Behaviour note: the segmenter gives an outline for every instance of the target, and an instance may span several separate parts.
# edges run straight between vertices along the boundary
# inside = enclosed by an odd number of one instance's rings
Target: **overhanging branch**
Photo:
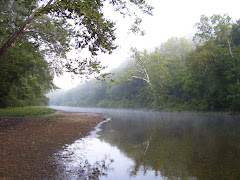
[[[43,32],[32,30],[24,30],[23,33],[35,33],[44,35],[53,37],[53,35],[52,34],[48,34]]]

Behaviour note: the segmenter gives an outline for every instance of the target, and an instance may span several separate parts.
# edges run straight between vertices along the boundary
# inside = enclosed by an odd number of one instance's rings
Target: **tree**
[[[84,1],[76,0],[0,0],[0,8],[1,12],[0,19],[0,46],[1,82],[2,85],[0,95],[1,107],[11,106],[28,105],[38,99],[46,100],[43,94],[54,88],[52,80],[54,72],[58,74],[64,71],[80,75],[89,75],[100,72],[100,70],[104,68],[96,58],[97,52],[110,53],[117,47],[113,42],[116,38],[115,31],[115,23],[104,16],[103,9],[105,3],[111,3],[114,9],[124,15],[132,15],[130,10],[132,6],[138,7],[143,13],[151,14],[152,7],[148,5],[144,0],[89,0]],[[90,53],[90,57],[82,60],[79,56],[75,59],[67,58],[66,53],[73,49],[81,50],[86,48]],[[36,68],[36,62],[41,62],[39,68],[45,67],[46,72]],[[140,21],[138,17],[135,25],[139,25]],[[138,26],[134,26],[134,30],[138,30]]]
[[[188,40],[184,38],[180,38],[172,37],[166,43],[161,44],[160,48],[156,48],[154,52],[148,53],[146,50],[141,52],[136,50],[137,49],[132,48],[132,57],[135,63],[135,65],[124,78],[130,80],[134,78],[136,79],[140,79],[147,83],[154,95],[154,105],[156,109],[160,109],[165,108],[169,105],[166,104],[171,102],[175,104],[182,98],[182,88],[184,80],[185,62],[189,52],[192,50],[191,46]]]
[[[164,104],[169,108],[172,106],[176,107],[185,103],[186,102],[186,98],[184,96],[183,86],[187,72],[186,74],[186,67],[185,65],[188,55],[194,48],[187,39],[183,37],[179,38],[175,37],[173,37],[169,39],[164,43],[163,42],[158,50],[162,57],[162,61],[164,61],[164,66],[166,67],[166,71],[163,86],[158,89],[165,96],[165,100]]]
[[[133,61],[134,63],[134,65],[129,67],[129,69],[126,75],[121,76],[122,82],[131,81],[134,79],[139,79],[145,82],[149,86],[151,91],[152,91],[154,98],[154,100],[147,109],[155,103],[157,103],[162,109],[162,106],[160,102],[157,102],[161,100],[160,99],[159,93],[155,88],[155,84],[152,83],[153,77],[153,76],[157,76],[159,79],[158,83],[161,85],[162,73],[162,72],[155,74],[153,72],[157,73],[155,72],[156,68],[159,70],[162,66],[162,64],[158,62],[154,64],[155,63],[150,61],[153,60],[159,60],[159,54],[153,54],[155,53],[148,54],[147,50],[142,51],[144,52],[139,51],[135,48],[131,48]]]
[[[146,69],[145,64],[147,63],[146,61],[148,57],[146,49],[143,53],[142,53],[138,51],[137,50],[137,49],[132,48],[131,50],[133,54],[132,53],[132,58],[134,58],[136,65],[137,66],[138,66],[135,71],[135,73],[137,73],[140,75],[132,75],[132,78],[135,78],[140,79],[146,82],[147,82],[151,89],[155,94],[157,93],[152,84],[150,79],[148,70]]]
[[[133,48],[132,51],[132,58],[124,65],[127,67],[116,69],[114,78],[119,79],[119,84],[115,84],[109,89],[104,89],[103,85],[94,90],[94,86],[91,86],[92,98],[85,101],[92,102],[95,97],[102,96],[98,100],[97,106],[111,107],[144,108],[150,104],[156,109],[181,110],[221,111],[239,111],[240,103],[240,89],[239,85],[240,63],[240,49],[239,34],[240,20],[235,23],[232,22],[230,17],[226,15],[214,15],[210,17],[202,16],[199,23],[196,26],[198,30],[195,36],[196,46],[192,45],[187,39],[174,37],[162,44],[152,52],[145,51],[139,51]],[[86,99],[85,95],[79,98],[79,102]],[[90,91],[84,89],[80,94],[83,94]],[[75,100],[74,95],[71,99]]]
[[[216,42],[217,43],[225,41],[225,44],[228,37],[227,35],[229,34],[231,30],[231,26],[232,22],[231,21],[231,17],[226,14],[222,15],[218,14],[216,16],[216,14],[209,17],[208,17],[204,15],[201,16],[200,21],[201,22],[196,23],[195,26],[197,30],[197,32],[194,37],[195,42],[200,42],[200,43],[211,40]]]
[[[72,0],[1,0],[1,10],[0,47],[0,57],[2,63],[2,55],[6,53],[7,49],[14,45],[21,46],[21,43],[25,41],[30,41],[39,45],[39,48],[45,52],[45,55],[51,56],[51,60],[54,64],[59,63],[65,67],[65,70],[79,74],[99,72],[102,67],[99,61],[86,59],[85,60],[75,59],[74,60],[70,59],[66,62],[66,54],[71,48],[70,43],[71,39],[75,39],[74,48],[79,49],[87,48],[93,56],[97,55],[98,50],[105,53],[111,53],[117,46],[113,43],[116,38],[114,31],[115,31],[115,23],[105,17],[103,11],[103,7],[106,2],[112,4],[114,9],[124,15],[131,15],[131,6],[136,6],[144,13],[151,14],[152,7],[148,5],[144,0],[85,0],[87,1]],[[135,25],[141,21],[137,20]]]
[[[191,78],[185,82],[194,82],[193,94],[192,101],[199,109],[206,110],[221,110],[225,109],[238,110],[240,99],[239,72],[240,59],[238,55],[239,49],[236,43],[237,41],[236,30],[237,24],[233,24],[230,17],[227,15],[214,15],[210,17],[202,16],[200,22],[196,26],[198,30],[195,37],[199,42],[195,51],[191,53],[188,58],[187,65]],[[193,85],[192,83],[189,83],[185,88]],[[192,88],[186,88],[190,90]]]
[[[20,47],[14,46],[7,51],[10,53],[5,53],[1,58],[9,60],[4,63],[0,63],[0,85],[0,107],[15,106],[36,105],[43,104],[47,104],[48,99],[44,96],[47,92],[55,88],[53,81],[54,74],[52,69],[49,64],[44,58],[42,54],[34,44],[29,42],[25,42]]]

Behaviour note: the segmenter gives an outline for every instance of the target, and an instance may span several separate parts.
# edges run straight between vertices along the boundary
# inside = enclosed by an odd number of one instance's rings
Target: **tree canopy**
[[[152,8],[143,0],[87,0],[83,1],[75,0],[0,0],[0,8],[1,12],[0,17],[0,55],[1,77],[0,82],[2,83],[0,95],[0,107],[33,104],[39,100],[35,99],[42,97],[42,101],[46,101],[43,97],[46,92],[54,88],[53,79],[54,73],[58,74],[65,71],[80,75],[89,75],[100,72],[104,68],[96,57],[99,52],[110,53],[118,47],[114,42],[116,38],[115,29],[115,22],[105,17],[103,8],[106,3],[111,4],[114,9],[124,16],[135,16],[136,20],[132,30],[135,32],[140,30],[138,26],[141,21],[132,9],[132,7],[136,7],[144,13],[151,14]],[[73,59],[67,57],[67,53],[74,49],[80,51],[86,48],[91,54],[82,60],[80,56]]]
[[[69,91],[71,98],[67,95],[60,98],[52,98],[52,103],[60,105],[90,106],[116,107],[133,108],[147,108],[170,110],[187,110],[210,111],[239,111],[240,103],[240,43],[239,39],[240,31],[240,21],[233,22],[228,15],[213,15],[209,17],[205,16],[201,16],[200,21],[196,25],[197,31],[194,37],[195,43],[191,42],[184,38],[171,38],[151,52],[146,50],[140,51],[134,48],[132,50],[132,57],[126,65],[116,70],[114,78],[119,79],[119,84],[115,84],[109,89],[104,88],[104,85],[99,86],[95,86],[90,83],[88,87],[93,94],[88,99],[73,95],[76,93],[83,92],[81,88],[77,88],[73,91]],[[99,94],[95,102],[91,97],[100,92],[104,93]],[[93,104],[88,102],[94,102]]]
[[[98,72],[101,67],[97,60],[86,63],[87,60],[81,61],[79,58],[66,60],[66,52],[74,48],[79,49],[87,48],[93,56],[97,55],[98,50],[105,53],[111,53],[117,46],[113,43],[116,38],[115,31],[115,23],[104,16],[103,8],[105,3],[110,3],[116,11],[124,15],[131,15],[135,14],[131,10],[132,6],[138,7],[143,13],[151,14],[152,7],[148,5],[144,0],[88,0],[84,1],[74,0],[1,0],[1,28],[0,33],[1,37],[0,46],[0,59],[7,49],[13,45],[17,45],[20,46],[22,42],[27,41],[37,44],[42,52],[50,57],[51,61],[61,65],[56,68],[65,67],[65,70],[73,72],[77,74]],[[136,26],[140,21],[138,17],[136,17],[137,20],[133,26],[135,31],[139,28]],[[88,71],[84,71],[86,67],[91,67]]]
[[[48,100],[45,95],[48,91],[55,88],[53,81],[53,72],[49,64],[44,58],[43,56],[33,44],[28,42],[22,44],[21,48],[17,46],[13,46],[8,52],[3,55],[3,58],[9,60],[3,63],[0,63],[0,84],[1,82],[0,91],[0,107],[13,106],[38,105],[40,104],[44,105],[47,104]]]

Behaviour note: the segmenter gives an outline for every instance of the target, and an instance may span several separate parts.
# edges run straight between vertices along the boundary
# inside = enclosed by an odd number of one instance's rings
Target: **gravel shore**
[[[36,118],[0,117],[0,179],[54,179],[55,175],[56,166],[51,159],[52,154],[56,153],[64,148],[65,144],[71,144],[76,140],[86,136],[95,128],[98,123],[104,120],[103,116],[99,114],[89,113],[75,113],[63,112],[57,111],[54,115],[50,115],[39,118]]]

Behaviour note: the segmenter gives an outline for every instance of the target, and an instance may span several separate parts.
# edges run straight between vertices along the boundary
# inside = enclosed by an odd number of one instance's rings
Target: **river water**
[[[188,180],[208,179],[215,180],[240,180],[240,116],[220,115],[197,113],[152,112],[129,110],[102,109],[69,107],[53,107],[53,108],[60,110],[74,112],[90,112],[101,113],[110,118],[100,124],[88,137],[81,139],[70,145],[67,145],[65,149],[55,154],[54,159],[58,166],[56,175],[56,179],[93,179],[126,180],[130,179],[143,180],[159,179],[165,180],[169,179]]]

